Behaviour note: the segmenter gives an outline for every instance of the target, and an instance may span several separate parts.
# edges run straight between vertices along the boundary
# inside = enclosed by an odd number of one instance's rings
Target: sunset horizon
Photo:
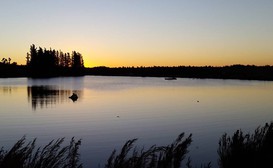
[[[85,58],[87,57],[83,54],[84,64],[85,68],[102,67],[116,68],[119,67],[152,67],[156,66],[161,67],[170,67],[185,66],[202,67],[206,66],[219,67],[237,65],[241,65],[248,66],[246,65],[263,66],[273,66],[273,65],[268,62],[260,61],[255,61],[254,62],[255,58],[249,60],[235,61],[229,60],[225,62],[214,60],[208,61],[210,60],[201,60],[197,62],[183,61],[174,61],[166,59],[161,63],[162,59],[161,61],[153,60],[146,59],[146,61],[142,63],[141,61],[133,61],[129,59],[125,60],[120,59],[118,60],[110,61],[106,60],[100,61],[92,60],[90,64],[88,58],[86,62]],[[10,58],[12,63],[13,62],[17,63],[17,65],[26,65],[26,58],[28,52],[29,54],[29,48],[25,55],[20,57],[25,59],[21,62],[18,61],[12,57],[3,57],[0,59],[5,58]],[[70,51],[65,51],[61,49],[55,49],[54,47],[50,47],[36,46],[38,48],[47,49],[51,49],[59,52],[70,53],[74,51],[73,49]],[[82,52],[78,51],[77,52],[81,53]]]

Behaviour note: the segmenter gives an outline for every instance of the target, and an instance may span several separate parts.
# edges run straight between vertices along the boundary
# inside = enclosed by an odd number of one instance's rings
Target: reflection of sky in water
[[[28,138],[38,137],[38,143],[46,143],[51,140],[62,137],[69,138],[73,136],[84,139],[81,148],[83,163],[96,167],[101,162],[105,161],[114,148],[120,149],[125,141],[132,138],[139,138],[138,145],[147,147],[154,144],[163,145],[171,143],[180,132],[193,133],[193,143],[191,147],[191,156],[194,164],[211,161],[216,165],[218,139],[225,132],[230,133],[240,128],[247,131],[251,131],[258,126],[273,119],[272,108],[273,82],[229,80],[189,79],[178,79],[174,81],[166,81],[162,78],[101,77],[88,76],[73,78],[31,79],[20,78],[16,79],[7,79],[13,83],[9,85],[5,78],[0,80],[0,100],[1,104],[0,125],[1,144],[11,145],[22,136],[26,134]],[[79,101],[74,103],[68,98],[75,90],[79,95]],[[33,113],[32,98],[37,102],[37,110]],[[44,107],[53,107],[51,108],[40,108],[42,103]]]

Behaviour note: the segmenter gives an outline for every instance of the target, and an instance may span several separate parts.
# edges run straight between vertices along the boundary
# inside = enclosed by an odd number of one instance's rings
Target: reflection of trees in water
[[[69,90],[59,89],[58,87],[50,86],[31,86],[27,88],[28,96],[28,101],[32,103],[32,107],[34,110],[38,107],[43,108],[49,107],[47,106],[52,105],[59,103],[62,103],[72,101],[68,98],[73,94],[71,93],[75,93],[80,97],[81,97],[82,91],[78,90]]]
[[[15,89],[9,86],[3,86],[5,87],[1,87],[1,92],[5,94],[11,94],[13,89]]]

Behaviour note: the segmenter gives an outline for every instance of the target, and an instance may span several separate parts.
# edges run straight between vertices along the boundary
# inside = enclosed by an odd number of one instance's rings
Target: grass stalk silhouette
[[[66,146],[62,146],[63,142],[64,142],[64,138],[58,139],[55,141],[53,140],[47,144],[44,148],[39,147],[35,150],[36,138],[32,141],[25,145],[26,140],[24,135],[8,152],[1,147],[0,154],[0,168],[79,168],[83,166],[79,162],[79,156],[78,152],[80,144],[81,144],[81,140],[75,141],[73,137],[71,140],[70,145]]]
[[[36,139],[27,143],[24,135],[10,150],[6,150],[2,147],[0,150],[0,168],[79,168],[83,166],[80,162],[79,148],[81,144],[81,140],[76,141],[73,137],[67,146],[63,145],[64,141],[64,138],[53,140],[43,147],[36,147]],[[273,167],[273,123],[271,122],[270,124],[266,123],[263,127],[258,127],[253,134],[248,133],[244,134],[242,130],[238,130],[232,135],[223,134],[219,141],[218,154],[218,166],[221,168],[231,168],[248,167],[252,168],[265,167]],[[134,145],[137,139],[128,140],[123,146],[120,151],[114,150],[108,159],[105,168],[180,168],[182,167],[193,168],[190,157],[187,156],[189,147],[192,141],[192,134],[186,137],[184,133],[181,133],[171,144],[164,146],[158,146],[154,145],[146,149],[142,148],[138,148]],[[212,167],[210,162],[207,164],[201,165],[202,168],[208,168]]]
[[[248,167],[250,168],[255,167],[255,168],[262,167],[273,167],[273,123],[271,122],[270,124],[266,123],[263,127],[259,127],[255,130],[253,134],[248,133],[244,134],[241,130],[237,130],[232,136],[228,136],[226,133],[220,138],[218,152],[219,157],[218,161],[219,167],[224,168]]]
[[[134,144],[137,139],[128,140],[124,145],[121,150],[118,155],[115,149],[110,156],[106,165],[105,168],[129,168],[127,167],[134,168],[178,168],[182,167],[182,162],[185,158],[187,153],[189,152],[188,149],[192,141],[192,133],[186,138],[184,133],[181,133],[174,142],[169,145],[165,146],[160,146],[158,148],[155,144],[146,150],[145,151],[143,147],[141,150],[137,150],[136,146],[133,150]],[[188,161],[185,165],[186,167],[191,168],[191,163],[189,158]],[[211,167],[210,163],[203,167]]]

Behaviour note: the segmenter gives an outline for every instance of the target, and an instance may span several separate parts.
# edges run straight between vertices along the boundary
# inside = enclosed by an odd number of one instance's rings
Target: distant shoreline
[[[188,78],[211,79],[229,79],[248,80],[252,80],[273,81],[273,66],[266,66],[244,65],[235,65],[219,67],[205,66],[200,66],[199,67],[191,66],[162,67],[158,66],[150,67],[124,67],[112,68],[101,66],[102,67],[85,68],[79,73],[74,73],[73,69],[68,69],[64,71],[57,71],[53,75],[52,73],[45,76],[43,75],[38,75],[32,76],[31,69],[24,65],[0,65],[0,78],[24,77],[37,78],[63,77],[68,76],[83,76],[87,75],[98,76],[119,76],[142,77],[165,77]]]
[[[188,66],[166,67],[123,67],[115,68],[103,67],[85,68],[85,75],[115,76],[148,77],[165,77],[188,78],[211,79],[227,79],[250,80],[256,80],[269,81],[273,81],[273,66],[265,66],[243,65],[233,65],[229,66],[219,67],[206,66],[198,67]]]

